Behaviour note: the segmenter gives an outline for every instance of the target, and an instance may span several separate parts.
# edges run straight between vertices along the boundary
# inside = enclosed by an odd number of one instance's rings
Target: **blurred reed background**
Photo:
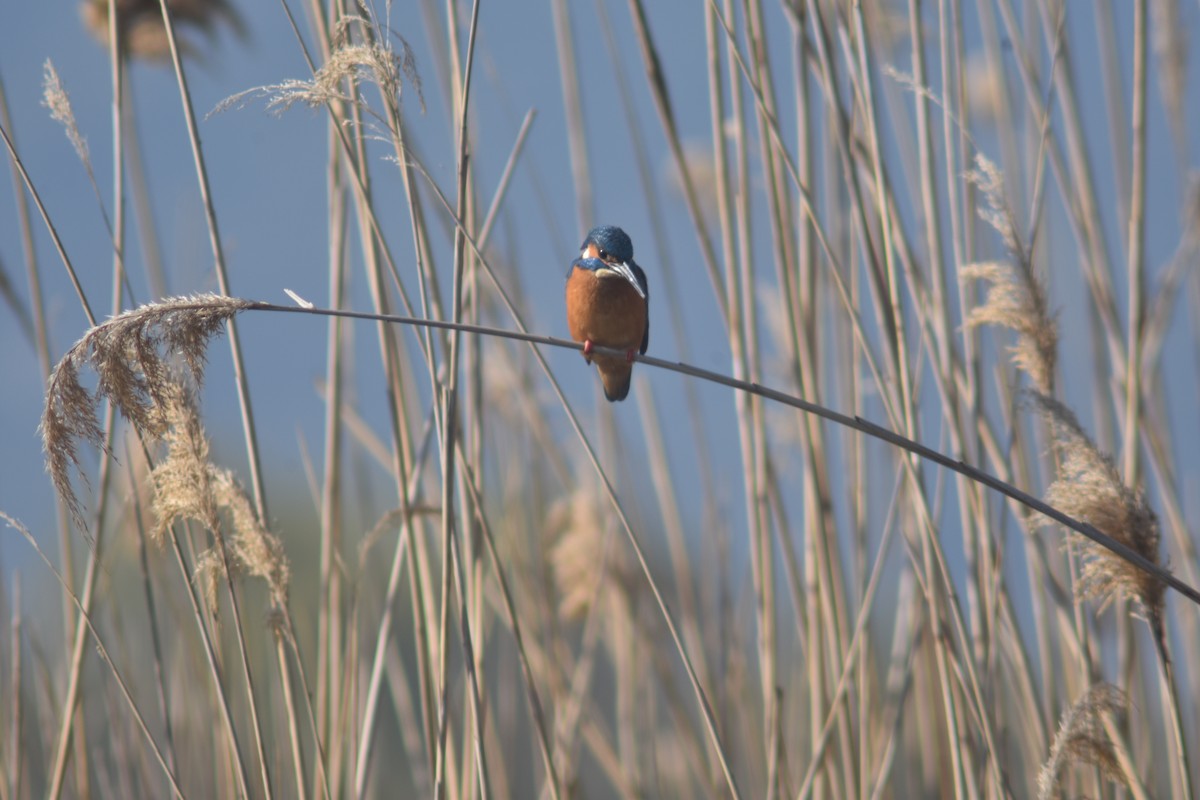
[[[341,0],[244,5],[197,0],[86,0],[79,21],[60,10],[32,71],[1,72],[0,119],[16,191],[0,210],[4,370],[15,398],[25,385],[39,408],[5,412],[0,591],[0,798],[69,797],[1191,797],[1196,793],[1200,638],[1195,520],[1200,228],[1196,69],[1188,54],[1198,8],[1169,0],[1089,4],[1052,0],[616,3],[358,5]],[[610,407],[578,354],[457,325],[562,337],[562,277],[585,231],[598,222],[625,226],[651,282],[651,356],[722,373],[881,426],[1018,489],[933,465],[851,419],[833,420],[701,377],[639,364],[630,401]],[[271,312],[287,288],[315,306],[444,321],[444,328]],[[47,28],[43,10],[17,3],[1,12],[8,43]],[[1035,497],[1091,529],[1087,539],[1032,509]],[[39,415],[49,479],[31,442]],[[75,48],[85,27],[102,48]]]

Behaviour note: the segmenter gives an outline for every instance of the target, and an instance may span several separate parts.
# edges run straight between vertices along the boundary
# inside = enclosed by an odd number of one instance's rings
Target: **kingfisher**
[[[588,363],[596,362],[606,397],[611,402],[625,399],[629,391],[635,351],[644,355],[647,349],[649,333],[648,286],[645,273],[633,260],[633,246],[630,238],[621,228],[614,226],[598,226],[589,231],[582,245],[580,256],[571,263],[566,279],[566,306],[568,326],[573,340],[583,343],[583,356]],[[625,357],[593,354],[595,345],[625,351]]]

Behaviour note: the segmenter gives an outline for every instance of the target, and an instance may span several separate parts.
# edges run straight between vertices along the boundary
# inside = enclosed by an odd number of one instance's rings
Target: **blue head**
[[[589,244],[594,244],[598,250],[598,256],[604,261],[609,262],[628,263],[632,262],[634,253],[631,239],[621,228],[614,226],[599,226],[592,229],[587,235],[581,249],[587,251]]]
[[[571,263],[571,272],[577,267],[600,273],[615,274],[627,279],[644,299],[648,297],[648,287],[645,274],[633,259],[633,246],[630,237],[619,227],[606,225],[593,228],[587,235],[581,247],[580,257]]]

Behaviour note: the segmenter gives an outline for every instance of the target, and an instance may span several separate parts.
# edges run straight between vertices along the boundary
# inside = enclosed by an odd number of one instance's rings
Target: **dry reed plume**
[[[169,41],[158,0],[115,0],[117,15],[118,38],[122,50],[135,57],[155,61],[166,61],[170,55]],[[200,31],[208,41],[212,39],[219,24],[226,24],[239,36],[245,36],[244,24],[237,10],[227,0],[167,0],[174,23]],[[107,46],[109,42],[109,14],[114,5],[113,0],[82,0],[80,11],[86,30],[100,43]],[[201,52],[195,44],[185,40],[180,45],[188,53]]]
[[[91,174],[91,163],[86,141],[79,129],[68,94],[53,63],[48,59],[44,62],[43,89],[43,105],[51,112],[51,118],[63,125],[66,133],[79,159]]]
[[[226,561],[219,548],[227,546],[233,559],[228,565],[264,580],[269,588],[273,605],[277,608],[286,606],[289,566],[280,541],[266,529],[254,510],[250,500],[230,470],[216,466],[209,461],[209,443],[197,411],[192,393],[176,382],[162,391],[163,415],[167,428],[164,438],[167,445],[166,458],[152,470],[151,479],[154,488],[153,507],[158,520],[154,530],[155,537],[161,540],[168,528],[179,521],[196,520],[222,542],[201,554],[197,561],[197,577],[205,584],[210,605],[215,606],[218,581],[226,572]]]
[[[1071,764],[1090,765],[1098,768],[1105,777],[1116,782],[1125,783],[1125,778],[1110,739],[1103,726],[1103,716],[1123,710],[1127,703],[1125,695],[1115,686],[1102,683],[1094,686],[1063,715],[1047,761],[1038,774],[1038,800],[1051,800],[1062,796],[1062,780],[1065,769]]]
[[[402,37],[392,36],[399,44],[399,50],[394,49],[389,38],[381,44],[376,35],[381,32],[372,27],[371,20],[355,15],[340,18],[335,34],[334,47],[326,63],[319,68],[310,79],[291,79],[275,84],[248,89],[228,97],[216,106],[212,113],[219,113],[238,106],[249,97],[267,97],[267,110],[280,115],[298,104],[317,109],[336,102],[357,102],[365,112],[377,116],[377,112],[361,99],[359,89],[362,82],[374,84],[385,97],[401,99],[405,79],[412,86],[422,107],[421,81],[412,50]],[[371,31],[364,42],[354,41],[353,31],[357,28]]]
[[[55,488],[80,530],[87,530],[82,507],[70,480],[72,467],[82,476],[79,448],[82,441],[102,448],[103,436],[98,417],[99,402],[108,399],[143,437],[156,441],[166,433],[170,425],[169,410],[178,393],[177,368],[185,370],[183,378],[202,386],[207,343],[233,315],[250,305],[247,301],[208,294],[173,298],[125,312],[89,330],[66,353],[50,374],[40,428],[48,468]],[[97,375],[97,388],[92,392],[81,383],[80,370],[90,366]]]
[[[1160,535],[1158,520],[1143,491],[1126,486],[1111,458],[1100,451],[1082,428],[1073,412],[1058,400],[1034,393],[1035,401],[1050,426],[1060,463],[1058,477],[1045,493],[1047,502],[1076,518],[1089,524],[1157,564]],[[1085,562],[1075,591],[1079,600],[1098,599],[1102,607],[1113,601],[1118,590],[1124,592],[1140,604],[1157,634],[1161,634],[1165,588],[1160,580],[1084,537],[1072,533],[1081,550]]]
[[[582,488],[555,502],[548,512],[547,529],[553,538],[548,551],[559,598],[559,616],[565,620],[577,620],[583,617],[595,601],[599,602],[606,616],[628,619],[637,574],[622,551],[614,545],[614,535],[606,519],[600,497],[591,488]]]
[[[1013,263],[989,262],[966,265],[960,270],[962,278],[986,280],[989,284],[985,302],[971,310],[964,320],[966,326],[996,325],[1016,331],[1018,341],[1010,350],[1015,365],[1029,376],[1037,390],[1044,394],[1052,394],[1057,360],[1058,335],[1057,324],[1050,310],[1045,286],[1035,273],[1027,249],[1022,246],[1010,211],[1004,198],[1003,177],[994,163],[981,155],[976,159],[976,167],[967,177],[981,189],[988,203],[988,208],[980,210],[980,216],[999,233]]]
[[[1071,516],[1089,524],[1157,565],[1159,540],[1158,521],[1142,490],[1126,486],[1110,457],[1100,452],[1069,407],[1052,397],[1057,359],[1058,327],[1050,311],[1045,285],[1035,274],[1027,248],[1022,245],[1005,199],[1003,178],[996,164],[978,155],[975,169],[966,176],[983,192],[988,208],[979,210],[980,217],[998,232],[1015,264],[993,262],[968,265],[961,270],[963,277],[984,279],[990,283],[985,302],[971,310],[964,320],[967,326],[997,325],[1017,332],[1017,343],[1009,350],[1015,365],[1029,376],[1034,386],[1031,394],[1050,427],[1058,458],[1058,477],[1044,494],[1047,502]],[[1160,633],[1165,588],[1161,581],[1088,538],[1072,533],[1084,556],[1084,566],[1075,591],[1079,600],[1097,599],[1106,606],[1120,589],[1136,599],[1146,612],[1156,633]]]

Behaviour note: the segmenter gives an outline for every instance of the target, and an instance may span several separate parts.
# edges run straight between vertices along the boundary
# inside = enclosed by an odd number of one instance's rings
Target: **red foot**
[[[594,343],[589,339],[585,339],[583,347],[583,352],[586,357],[592,355],[594,348]]]
[[[633,363],[635,358],[635,349],[630,349],[626,351],[625,357],[628,363]]]

